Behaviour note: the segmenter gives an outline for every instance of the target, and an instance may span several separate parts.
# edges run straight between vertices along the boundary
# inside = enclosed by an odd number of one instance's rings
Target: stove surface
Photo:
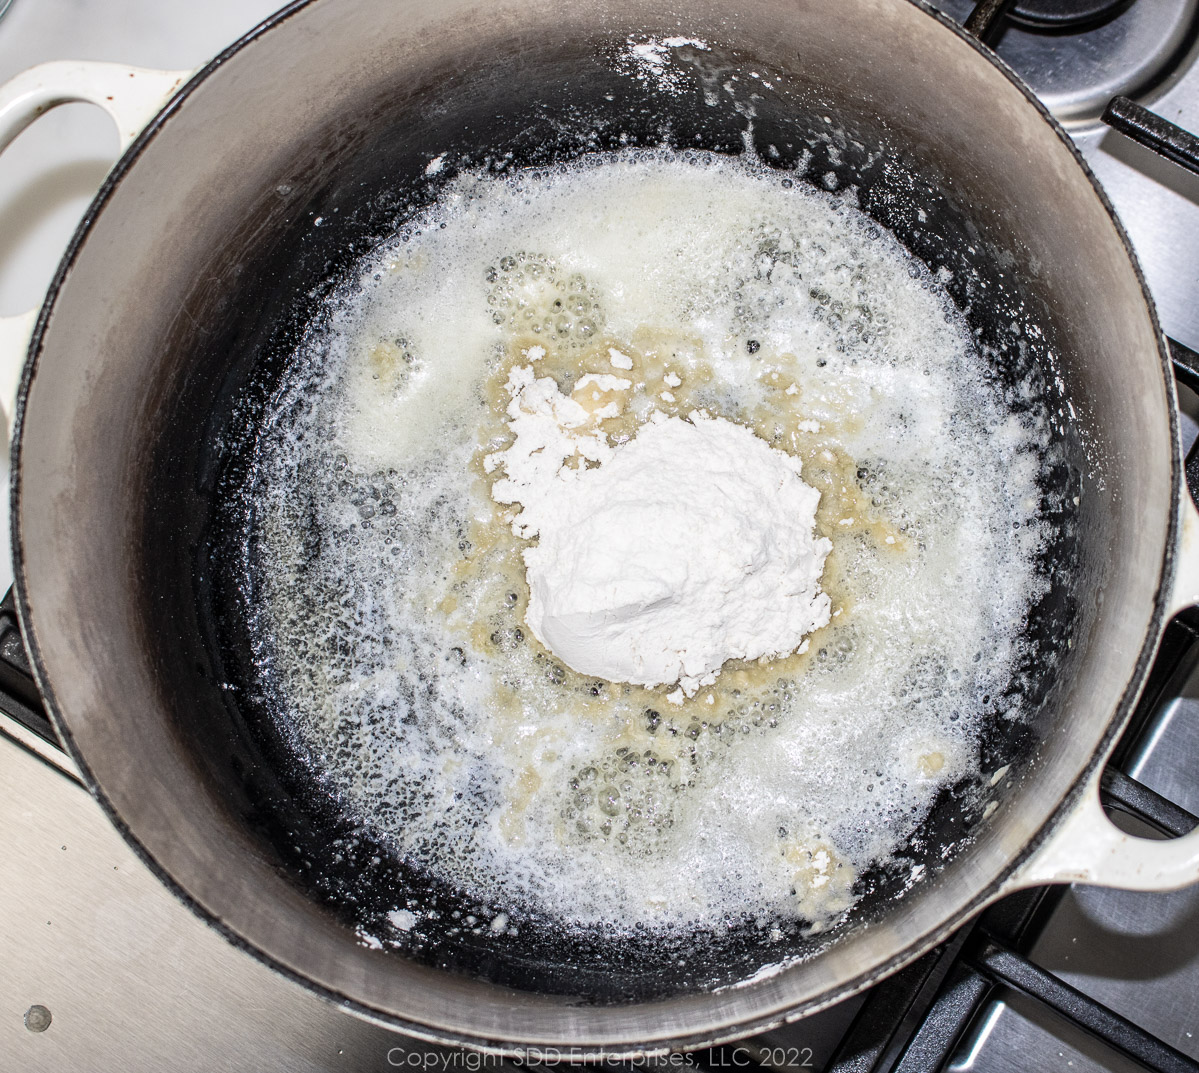
[[[284,1069],[309,1071],[500,1066],[502,1062],[420,1044],[348,1015],[230,946],[167,893],[110,825],[60,752],[0,712],[0,1070],[137,1070]],[[1199,350],[1199,181],[1097,123],[1108,96],[1122,91],[1186,128],[1199,131],[1199,65],[1195,61],[1199,0],[1137,0],[1109,22],[1074,39],[1010,27],[998,43],[998,53],[1026,75],[1067,126],[1117,207],[1147,274],[1167,334]],[[1033,959],[1153,1031],[1184,1053],[1199,1059],[1199,888],[1164,896],[1071,888],[1033,950]],[[0,24],[0,80],[44,59],[88,58],[167,68],[194,68],[274,10],[275,0],[16,0]],[[106,117],[85,105],[71,105],[44,116],[0,160],[0,314],[16,314],[39,303],[70,233],[116,155],[116,139]],[[989,1071],[1060,1068],[1121,1071],[1138,1068],[1013,993],[992,999],[952,1058],[951,1070]],[[1199,811],[1199,680],[1191,661],[1129,772],[1192,811]],[[822,1068],[860,1003],[855,1000],[752,1042],[746,1049],[773,1068]],[[0,511],[0,593],[10,582],[6,502]],[[970,3],[944,0],[939,6],[957,18],[969,13]]]
[[[1000,57],[1026,78],[1073,137],[1117,209],[1143,267],[1166,334],[1196,350],[1199,343],[1199,179],[1102,125],[1099,117],[1111,96],[1124,93],[1189,131],[1199,131],[1199,3],[1194,0],[1138,0],[1107,24],[1077,35],[1042,34],[1016,26],[1006,28],[994,44]],[[973,5],[967,0],[941,0],[934,4],[954,18],[965,18]]]

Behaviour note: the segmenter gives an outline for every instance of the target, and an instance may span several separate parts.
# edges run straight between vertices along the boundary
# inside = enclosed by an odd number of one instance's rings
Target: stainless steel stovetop
[[[234,949],[181,906],[139,862],[80,784],[64,755],[0,711],[0,1071],[268,1070],[490,1069],[506,1063],[418,1043],[351,1017]],[[1117,207],[1146,271],[1167,335],[1199,350],[1199,180],[1103,127],[1098,118],[1111,95],[1123,92],[1187,129],[1199,131],[1199,0],[1137,0],[1104,25],[1072,36],[1009,27],[997,47],[1066,124]],[[1031,952],[1031,959],[1187,1054],[1199,1060],[1199,887],[1169,895],[1134,894],[1079,887],[1066,892]],[[169,68],[196,66],[275,9],[274,0],[17,0],[0,24],[0,81],[43,59],[87,58]],[[39,301],[72,228],[116,153],[106,119],[78,104],[52,113],[19,139],[0,162],[0,315],[17,313]],[[1019,994],[1000,991],[983,1006],[943,1067],[957,1071],[1141,1069]],[[1193,813],[1199,811],[1199,675],[1190,657],[1125,771]],[[823,1069],[862,1002],[856,999],[736,1048],[661,1067]],[[10,582],[6,502],[0,510],[0,591]],[[938,6],[958,19],[969,13],[970,2],[943,0]],[[1183,390],[1183,410],[1199,414],[1196,398]],[[1199,427],[1186,418],[1188,441]]]

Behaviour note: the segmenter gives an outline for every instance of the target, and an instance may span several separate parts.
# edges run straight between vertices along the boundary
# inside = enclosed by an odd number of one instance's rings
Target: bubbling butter
[[[523,174],[464,174],[369,263],[324,330],[307,340],[260,444],[251,550],[260,601],[254,625],[265,690],[298,750],[348,811],[410,862],[501,913],[509,928],[534,913],[574,928],[722,929],[730,920],[824,928],[856,901],[858,876],[900,850],[944,788],[977,772],[979,731],[986,716],[1023,717],[1016,671],[1025,616],[1047,586],[1035,562],[1052,534],[1039,513],[1038,479],[1051,446],[1047,415],[1034,402],[1010,409],[940,283],[845,196],[825,195],[755,161],[695,152],[631,151]],[[706,660],[690,694],[671,700],[670,672],[608,676],[558,657],[538,639],[548,595],[528,589],[524,552],[538,548],[519,496],[504,496],[514,375],[555,394],[588,447],[577,464],[605,467],[654,428],[718,421],[758,440],[819,496],[809,554],[822,559],[828,621],[813,611],[807,652],[746,649],[711,681]],[[694,508],[719,513],[710,490],[696,489]]]

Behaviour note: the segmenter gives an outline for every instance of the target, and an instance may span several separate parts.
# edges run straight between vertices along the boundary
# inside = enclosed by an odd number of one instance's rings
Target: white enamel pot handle
[[[76,102],[92,103],[104,109],[116,123],[122,153],[178,89],[191,75],[191,71],[162,71],[108,63],[80,61],[55,61],[30,68],[0,87],[0,151],[7,147],[26,127],[55,106]],[[17,316],[0,318],[0,404],[10,437],[18,387],[38,311],[33,310]]]
[[[1165,840],[1146,839],[1125,834],[1108,819],[1100,802],[1099,785],[1103,765],[1098,766],[1070,813],[1034,855],[1018,871],[1005,886],[1005,891],[1051,883],[1080,883],[1131,890],[1160,891],[1174,890],[1199,882],[1199,828],[1182,837]],[[1180,498],[1179,541],[1176,556],[1176,573],[1167,610],[1168,617],[1199,604],[1199,513],[1184,484]]]

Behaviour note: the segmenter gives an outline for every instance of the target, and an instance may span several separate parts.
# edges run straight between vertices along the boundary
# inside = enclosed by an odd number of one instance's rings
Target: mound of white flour
[[[805,636],[829,622],[829,597],[820,590],[820,578],[831,544],[813,533],[819,493],[800,479],[800,461],[770,446],[745,427],[695,411],[686,420],[655,413],[632,440],[613,447],[595,424],[621,408],[615,398],[593,411],[559,392],[552,377],[535,378],[531,365],[515,368],[509,378],[511,447],[488,457],[488,470],[503,465],[506,476],[492,490],[497,501],[523,506],[513,526],[516,535],[539,540],[523,552],[531,596],[525,620],[538,640],[579,673],[647,686],[679,683],[668,699],[678,702],[714,681],[726,660],[781,656],[806,648]],[[631,383],[617,376],[589,376],[597,391],[617,395]]]

